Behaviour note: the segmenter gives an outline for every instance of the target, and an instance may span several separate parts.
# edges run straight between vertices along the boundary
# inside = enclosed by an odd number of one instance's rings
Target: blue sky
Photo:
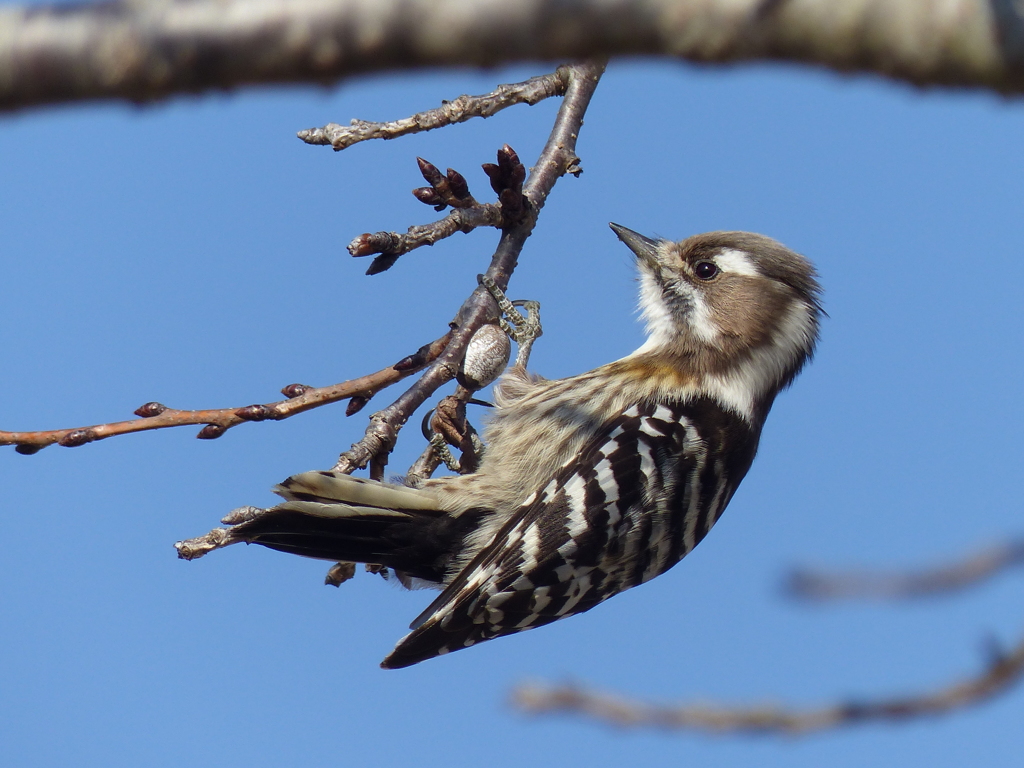
[[[874,725],[797,740],[620,731],[572,718],[526,718],[507,705],[508,691],[521,680],[578,681],[658,701],[817,704],[932,688],[980,670],[987,636],[1009,645],[1024,631],[1019,575],[1009,574],[963,596],[899,606],[795,604],[780,595],[780,581],[791,566],[923,566],[1020,533],[1022,331],[1024,106],[979,92],[920,91],[882,81],[785,67],[706,68],[654,62],[615,62],[598,91],[578,142],[584,175],[559,181],[521,260],[509,294],[541,301],[545,331],[531,366],[546,377],[572,375],[626,354],[642,343],[631,257],[606,226],[608,221],[674,239],[713,229],[747,229],[771,235],[812,258],[820,270],[828,313],[817,358],[771,413],[754,467],[714,532],[672,572],[579,617],[404,670],[384,673],[376,666],[430,598],[363,574],[337,591],[321,584],[326,565],[253,547],[234,547],[191,564],[176,560],[172,542],[205,532],[233,506],[272,503],[269,487],[294,472],[326,467],[364,431],[364,415],[346,419],[343,404],[276,423],[242,425],[217,441],[196,441],[194,428],[122,437],[71,450],[52,446],[31,458],[0,450],[0,633],[0,763],[13,766],[224,765],[618,766],[639,760],[701,766],[999,766],[1020,764],[1022,691],[955,716],[905,725]],[[188,409],[268,402],[287,383],[328,384],[384,367],[440,334],[490,258],[497,233],[466,234],[405,257],[388,273],[371,278],[343,248],[355,234],[430,221],[436,214],[413,198],[417,155],[464,172],[478,198],[490,196],[480,165],[507,141],[529,165],[544,143],[557,101],[436,132],[334,152],[297,141],[295,131],[333,121],[395,118],[544,70],[536,67],[478,73],[431,73],[355,80],[339,88],[272,90],[174,99],[155,106],[91,105],[33,111],[0,118],[0,227],[6,272],[0,306],[0,429],[57,428],[120,420],[149,399]],[[389,467],[400,473],[424,447],[416,429],[408,429]]]

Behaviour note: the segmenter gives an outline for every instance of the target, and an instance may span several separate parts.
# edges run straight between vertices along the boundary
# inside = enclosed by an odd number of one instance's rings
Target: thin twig
[[[413,195],[420,201],[440,211],[451,205],[455,210],[443,219],[430,224],[412,226],[404,236],[395,232],[364,233],[353,239],[347,249],[352,256],[357,257],[379,254],[366,271],[366,275],[375,275],[390,269],[403,254],[424,245],[431,245],[458,232],[468,233],[481,226],[505,228],[524,219],[523,190],[526,170],[513,149],[506,143],[497,153],[498,164],[485,163],[482,167],[500,201],[496,204],[480,204],[470,192],[468,182],[463,175],[451,168],[444,174],[435,166],[422,158],[416,158],[421,174],[431,186],[413,189]]]
[[[876,573],[865,571],[852,571],[844,573],[820,573],[801,569],[792,573],[787,580],[786,591],[792,596],[808,600],[871,599],[889,600],[935,596],[959,591],[978,585],[1011,568],[1024,565],[1024,541],[1015,541],[986,549],[973,554],[959,562],[917,572],[895,573]]]
[[[547,142],[529,178],[523,186],[523,194],[528,202],[528,211],[521,221],[505,228],[486,273],[502,290],[506,289],[522,248],[534,228],[537,217],[557,179],[566,173],[579,173],[579,160],[575,153],[576,140],[587,108],[605,67],[602,62],[577,64],[568,67],[569,85]],[[400,430],[415,411],[441,386],[455,377],[472,335],[486,322],[496,316],[496,304],[484,286],[478,286],[462,306],[456,319],[456,327],[448,347],[416,383],[390,406],[372,416],[364,437],[340,456],[335,466],[336,470],[349,473],[366,465],[373,457],[382,458],[392,449]],[[383,465],[376,464],[377,473],[383,472]]]
[[[449,341],[450,333],[427,345],[394,365],[371,374],[330,386],[317,388],[293,384],[281,390],[289,399],[270,403],[231,408],[202,410],[180,410],[168,408],[156,402],[147,403],[135,411],[139,419],[77,428],[21,432],[0,431],[0,445],[15,445],[19,453],[30,454],[55,443],[65,447],[74,447],[110,437],[144,431],[191,425],[206,425],[196,436],[203,439],[219,438],[228,429],[244,422],[285,419],[302,412],[345,399],[351,399],[348,415],[352,415],[379,391],[423,369],[439,356]]]
[[[488,203],[455,210],[440,220],[429,224],[410,226],[405,234],[389,232],[365,233],[354,238],[346,248],[354,258],[378,254],[394,257],[384,262],[375,259],[374,264],[368,269],[367,274],[377,274],[391,267],[399,256],[423,246],[429,246],[458,232],[467,233],[479,227],[499,227],[504,219],[499,205]]]
[[[320,128],[312,128],[298,132],[297,137],[309,144],[328,145],[339,151],[360,142],[373,139],[393,139],[405,135],[427,131],[476,118],[487,118],[508,107],[524,103],[532,106],[547,98],[563,95],[569,80],[568,68],[560,67],[555,72],[531,78],[523,82],[499,85],[493,92],[476,96],[462,95],[451,101],[444,101],[441,107],[423,112],[398,120],[384,123],[353,119],[348,127],[332,122]]]
[[[700,705],[679,706],[650,704],[573,686],[546,687],[535,685],[522,686],[513,693],[513,702],[518,708],[533,714],[569,713],[620,726],[731,733],[798,735],[871,722],[901,721],[906,719],[940,715],[981,703],[1009,690],[1024,676],[1024,639],[1010,653],[996,658],[977,676],[950,684],[933,692],[878,700],[854,701],[814,709],[798,710],[768,705],[748,708],[729,708]]]

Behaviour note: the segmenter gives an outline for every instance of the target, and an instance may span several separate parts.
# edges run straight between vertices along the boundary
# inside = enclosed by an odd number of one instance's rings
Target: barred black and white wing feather
[[[607,422],[583,452],[564,465],[550,481],[524,502],[492,539],[413,623],[414,629],[382,663],[385,668],[403,667],[493,638],[540,626],[588,610],[613,595],[654,578],[672,567],[701,540],[720,515],[752,461],[758,437],[743,420],[708,402],[634,405]]]

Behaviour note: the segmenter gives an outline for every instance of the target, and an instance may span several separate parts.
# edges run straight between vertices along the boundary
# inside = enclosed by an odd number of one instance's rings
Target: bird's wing
[[[710,526],[706,515],[717,515],[729,494],[707,470],[707,449],[680,405],[647,403],[631,406],[604,424],[588,445],[561,468],[545,487],[533,494],[415,622],[411,631],[381,665],[387,668],[402,667],[499,636],[522,631],[587,610],[605,599],[666,571],[694,546]]]

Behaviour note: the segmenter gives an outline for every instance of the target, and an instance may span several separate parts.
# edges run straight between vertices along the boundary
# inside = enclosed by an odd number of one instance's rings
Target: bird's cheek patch
[[[713,344],[721,334],[721,329],[715,321],[713,311],[706,298],[701,291],[684,281],[680,281],[675,288],[676,292],[686,301],[688,308],[686,315],[687,325],[694,336],[704,343]]]

